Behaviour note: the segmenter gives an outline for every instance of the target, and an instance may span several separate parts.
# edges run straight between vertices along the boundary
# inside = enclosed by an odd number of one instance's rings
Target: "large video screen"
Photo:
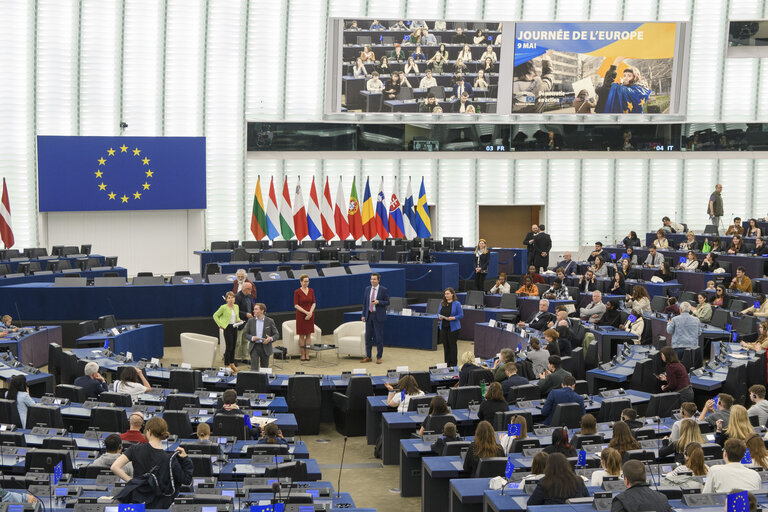
[[[423,20],[334,18],[329,31],[326,102],[326,114],[441,114],[440,119],[460,119],[455,114],[523,115],[535,119],[537,115],[581,115],[587,118],[596,114],[626,115],[651,114],[659,116],[684,114],[689,28],[687,22],[543,22]]]

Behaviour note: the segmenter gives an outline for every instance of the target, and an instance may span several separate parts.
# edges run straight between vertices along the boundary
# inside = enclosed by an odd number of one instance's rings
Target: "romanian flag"
[[[360,239],[363,235],[363,226],[360,208],[356,187],[356,180],[354,177],[350,197],[348,204],[348,218],[349,230],[354,240]]]
[[[262,198],[262,194],[260,184],[260,176],[257,180],[252,209],[252,215],[250,228],[256,240],[262,240],[267,235],[268,231],[266,213]]]
[[[374,209],[369,186],[369,179],[367,177],[364,194],[364,200],[362,208],[362,221],[363,233],[368,241],[372,239],[376,236],[376,222]]]

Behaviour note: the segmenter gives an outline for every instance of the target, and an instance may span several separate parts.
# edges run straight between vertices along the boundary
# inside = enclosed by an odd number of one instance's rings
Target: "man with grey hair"
[[[75,379],[74,384],[76,386],[82,387],[84,390],[86,399],[91,398],[97,398],[103,392],[108,391],[108,386],[103,376],[100,375],[99,370],[99,365],[95,362],[91,361],[85,365],[84,371],[84,375]]]
[[[595,323],[599,322],[602,317],[606,312],[606,308],[602,301],[602,293],[598,290],[592,291],[592,301],[586,306],[580,309],[579,316],[583,319],[588,318],[590,322]]]
[[[691,314],[691,304],[683,301],[680,305],[681,314],[671,319],[667,324],[666,329],[667,333],[672,334],[670,345],[673,347],[680,358],[686,348],[695,348],[699,347],[699,339],[702,333],[702,326],[700,320]]]
[[[526,326],[539,331],[545,330],[550,322],[555,322],[555,317],[552,313],[548,312],[549,302],[546,298],[539,301],[539,310],[531,316],[527,323],[523,321],[518,322],[518,326],[522,328],[526,327]]]
[[[236,304],[238,304],[240,313],[240,320],[247,322],[251,317],[253,306],[256,302],[257,296],[256,286],[247,277],[246,270],[241,268],[236,271],[236,279],[233,283],[233,288],[232,290],[236,297]],[[234,356],[236,361],[247,362],[250,358],[248,342],[243,340],[242,327],[237,337]]]

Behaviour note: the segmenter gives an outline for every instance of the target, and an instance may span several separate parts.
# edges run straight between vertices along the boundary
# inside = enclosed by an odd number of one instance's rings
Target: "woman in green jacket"
[[[225,344],[224,365],[229,367],[235,373],[239,372],[234,363],[234,354],[238,332],[235,324],[239,322],[239,308],[235,301],[235,294],[230,291],[226,293],[226,304],[223,305],[214,313],[213,318],[220,329],[223,329]]]

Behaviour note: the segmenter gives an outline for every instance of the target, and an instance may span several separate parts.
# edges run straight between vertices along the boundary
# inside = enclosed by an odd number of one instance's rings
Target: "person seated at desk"
[[[560,389],[554,389],[548,395],[541,410],[541,415],[545,418],[542,422],[546,425],[551,425],[552,419],[557,405],[568,403],[578,403],[581,408],[581,413],[583,417],[586,413],[583,397],[575,392],[576,381],[574,377],[569,375],[563,379]]]
[[[642,313],[645,312],[651,313],[650,299],[644,286],[640,285],[635,285],[632,290],[632,294],[626,294],[625,308],[634,309]]]
[[[622,240],[621,245],[627,248],[635,247],[639,248],[642,246],[642,242],[638,237],[635,231],[630,231],[628,235]]]
[[[736,271],[736,276],[732,280],[730,284],[730,289],[736,289],[742,292],[748,293],[752,293],[752,284],[751,280],[745,273],[745,269],[743,266],[739,266]]]
[[[84,375],[76,378],[74,382],[74,386],[79,386],[83,388],[86,399],[91,398],[97,398],[103,392],[108,391],[108,386],[103,376],[99,372],[99,365],[95,362],[91,361],[85,365],[84,371]]]
[[[537,485],[527,502],[528,507],[536,505],[556,505],[565,504],[567,500],[580,497],[588,497],[589,493],[582,478],[577,475],[564,455],[560,453],[554,453],[549,455],[546,466],[544,476]]]
[[[152,389],[141,369],[131,366],[124,367],[121,375],[121,379],[113,383],[113,388],[115,392],[122,393],[130,395],[133,403],[136,403],[141,395],[148,392]]]
[[[723,451],[723,464],[710,467],[702,493],[729,493],[736,489],[759,491],[761,487],[761,478],[758,473],[740,462],[746,453],[746,444],[738,439],[729,439],[725,444]]]
[[[719,283],[715,289],[715,294],[712,300],[712,305],[714,306],[723,307],[726,302],[728,298],[725,287]]]
[[[486,36],[483,31],[482,29],[478,29],[475,34],[473,38],[473,43],[476,45],[482,44],[486,40]]]
[[[31,504],[37,503],[38,500],[30,494],[25,492],[9,491],[10,490],[0,489],[0,502],[5,503],[14,504],[33,503]]]
[[[408,411],[410,400],[413,397],[424,396],[425,392],[419,389],[416,379],[411,374],[400,377],[396,388],[387,382],[384,384],[388,391],[387,402],[387,406],[397,408],[397,411],[402,413]],[[405,391],[405,397],[403,401],[402,391]]]
[[[451,40],[451,44],[463,44],[471,42],[471,35],[464,33],[462,27],[456,27],[456,33]]]
[[[546,371],[549,367],[549,359],[552,354],[545,348],[541,348],[539,339],[535,338],[530,341],[530,347],[526,354],[526,359],[532,363],[532,370],[535,375],[539,375]]]
[[[463,60],[462,61],[466,62],[471,61],[473,60],[471,48],[470,48],[469,44],[465,44],[458,54],[457,59],[459,58]]]
[[[1,317],[2,324],[0,328],[3,332],[1,333],[4,335],[10,332],[17,332],[20,328],[12,324],[13,320],[11,316],[6,314]]]
[[[551,444],[546,447],[542,451],[551,455],[556,453],[564,456],[565,457],[573,457],[577,455],[576,451],[569,443],[567,435],[567,429],[560,427],[553,429],[551,436]]]
[[[718,425],[718,420],[722,420],[721,428],[727,428],[729,424],[730,415],[734,400],[730,394],[720,393],[717,397],[717,405],[715,405],[715,400],[711,399],[707,400],[699,416],[698,421],[706,421],[714,428]],[[711,412],[708,416],[707,414]]]
[[[527,482],[533,480],[537,481],[542,479],[544,476],[549,456],[546,452],[540,451],[534,455],[531,464],[531,472],[521,480],[521,485],[523,485]]]
[[[515,293],[519,296],[525,297],[526,296],[534,297],[538,297],[539,295],[538,287],[534,286],[533,280],[530,276],[526,274],[523,278],[523,283],[521,287],[517,289]]]
[[[592,301],[587,305],[579,310],[579,315],[581,319],[587,320],[592,323],[597,323],[601,319],[605,312],[606,308],[602,301],[602,293],[598,290],[592,291]]]
[[[15,401],[22,428],[26,428],[26,423],[28,408],[37,405],[35,401],[31,398],[26,380],[26,376],[22,374],[17,374],[12,377],[5,395],[5,399]]]
[[[703,272],[712,272],[719,267],[719,265],[714,254],[710,252],[711,253],[707,253],[702,261],[699,265],[699,270]]]
[[[597,282],[593,272],[591,269],[587,269],[583,276],[579,276],[579,281],[578,288],[581,293],[585,293],[595,291],[597,288]]]
[[[634,306],[631,309],[631,313],[622,327],[625,331],[630,332],[636,336],[632,339],[634,344],[640,344],[645,325],[644,317],[641,310]]]
[[[362,59],[358,57],[355,64],[352,69],[352,73],[354,78],[365,78],[368,74],[365,66]]]
[[[439,107],[439,104],[434,94],[430,92],[427,95],[425,100],[419,104],[419,112],[426,113],[430,113],[434,111],[434,109]]]
[[[394,74],[389,66],[389,60],[387,56],[382,56],[378,64],[374,66],[374,71],[375,71],[382,75]]]
[[[699,263],[693,250],[688,250],[686,257],[686,260],[678,265],[678,269],[689,271],[694,271],[699,267]]]
[[[594,264],[590,267],[596,277],[608,277],[609,273],[608,268],[605,263],[604,256],[600,256],[595,259]]]
[[[438,455],[442,455],[446,443],[450,442],[461,441],[462,437],[458,434],[456,425],[452,422],[447,422],[443,428],[443,435],[434,442],[430,447],[432,452]]]
[[[419,84],[419,88],[422,89],[428,90],[432,87],[437,87],[437,82],[432,73],[432,69],[427,69],[425,72],[425,76],[420,80]],[[430,93],[432,96],[434,99],[434,94]]]
[[[609,295],[625,295],[626,293],[625,282],[626,278],[624,273],[618,270],[614,275],[613,280],[611,283],[611,287],[609,290]]]
[[[645,424],[642,422],[637,420],[637,411],[632,408],[626,408],[622,410],[620,419],[625,422],[632,431],[642,427]]]
[[[473,86],[476,89],[481,88],[481,89],[490,87],[486,79],[485,72],[483,69],[478,70],[478,74]]]
[[[264,436],[255,443],[258,444],[281,444],[288,445],[289,443],[285,440],[283,435],[281,431],[277,426],[276,422],[272,422],[264,426]]]
[[[494,364],[494,381],[497,382],[502,383],[502,387],[504,387],[503,383],[509,379],[510,375],[517,375],[517,368],[515,360],[515,353],[513,349],[509,348],[503,348],[500,353],[500,356]],[[509,383],[509,386],[514,385],[519,385],[528,384],[527,380],[518,384]],[[511,363],[514,368],[511,374],[510,372],[513,368],[506,366]]]
[[[214,443],[210,438],[211,434],[211,430],[210,426],[206,423],[199,423],[196,430],[197,444],[201,444],[210,445],[216,444],[218,447],[218,443]]]
[[[555,272],[559,268],[563,269],[565,275],[575,275],[577,268],[576,262],[573,261],[571,252],[567,251],[563,255],[563,259],[559,262],[555,268]]]
[[[630,266],[638,264],[638,258],[635,252],[635,247],[629,247],[625,249],[626,256],[622,255],[622,261],[627,260]],[[625,274],[626,279],[630,277]]]
[[[556,300],[568,300],[571,298],[568,291],[567,287],[563,286],[561,278],[556,278],[553,282],[552,286],[544,292],[543,297],[547,299]]]
[[[433,418],[449,416],[455,423],[455,419],[449,412],[447,403],[441,395],[437,395],[430,400],[430,405],[428,413],[423,423],[418,432],[419,436],[423,435],[425,431],[434,432],[434,427],[432,426]],[[441,419],[437,421],[444,424]]]
[[[127,441],[133,443],[144,443],[148,442],[141,430],[144,423],[144,418],[142,413],[137,411],[131,414],[129,418],[129,429],[125,432],[120,434],[121,441]]]
[[[663,314],[669,316],[667,317],[678,316],[680,313],[680,308],[675,297],[668,297],[666,305],[663,311]]]
[[[681,243],[678,248],[680,250],[696,251],[700,250],[699,244],[695,239],[695,233],[692,231],[688,231],[686,234],[687,238],[686,241]]]
[[[694,402],[683,402],[680,407],[680,411],[681,419],[674,422],[668,439],[670,443],[676,442],[680,437],[680,428],[682,423],[685,419],[694,418],[698,409]]]
[[[663,255],[659,254],[655,246],[649,247],[649,253],[646,258],[643,264],[649,267],[660,267],[665,260]]]
[[[381,93],[384,88],[383,82],[379,79],[379,75],[378,71],[373,71],[371,76],[373,77],[366,82],[366,91],[373,93]]]
[[[498,276],[496,281],[494,285],[489,292],[491,294],[507,294],[511,293],[511,289],[510,285],[507,281],[507,273],[501,272]]]
[[[544,396],[552,390],[561,387],[565,377],[571,376],[571,373],[561,367],[561,358],[557,355],[551,355],[548,360],[549,369],[539,374],[539,380],[537,384],[541,396]]]
[[[621,311],[619,305],[619,301],[616,299],[610,299],[605,305],[605,312],[597,323],[600,326],[608,326],[618,328],[620,327],[621,315]]]
[[[702,248],[702,252],[706,252],[708,251],[717,254],[724,252],[724,249],[720,237],[715,236],[712,240],[710,245],[708,238],[705,238],[704,246]]]
[[[759,467],[764,470],[768,469],[768,451],[765,446],[763,438],[758,433],[754,433],[750,435],[745,443],[748,450],[750,451],[753,467]]]
[[[658,270],[654,272],[652,277],[652,281],[659,282],[659,280],[662,282],[667,282],[676,278],[670,267],[669,263],[665,260],[663,260]]]
[[[384,98],[387,100],[394,100],[398,97],[400,90],[402,86],[399,73],[392,72],[390,79],[385,85],[383,92]]]
[[[518,327],[523,328],[529,327],[530,328],[538,331],[542,331],[547,327],[550,322],[554,322],[555,318],[553,314],[548,312],[549,302],[546,298],[539,301],[539,306],[538,311],[531,316],[527,322],[521,321],[518,322]]]
[[[365,45],[363,50],[360,55],[360,57],[364,63],[369,62],[373,63],[376,61],[376,57],[374,52],[371,49],[370,45]]]
[[[534,284],[541,284],[545,283],[544,278],[537,271],[536,267],[533,265],[528,265],[528,272],[524,275],[530,276]]]
[[[484,62],[486,58],[490,58],[494,63],[498,61],[498,57],[496,52],[494,51],[493,46],[489,44],[489,45],[486,46],[486,50],[485,51],[481,56],[479,60]]]
[[[595,259],[603,254],[603,246],[602,242],[597,241],[599,242],[595,242],[595,246],[593,251],[590,254],[590,255],[587,260],[590,263],[594,263]]]
[[[755,247],[749,252],[756,256],[763,256],[768,255],[768,245],[763,238],[759,237],[755,239]]]
[[[463,98],[465,92],[467,101],[472,97],[473,90],[471,85],[465,82],[463,76],[459,72],[454,78],[455,82],[452,93],[451,100]],[[461,63],[460,58],[457,62],[456,66],[459,66]]]
[[[669,249],[669,245],[668,240],[665,236],[664,230],[660,229],[657,232],[657,239],[653,241],[652,247],[654,247],[658,250],[663,249]]]
[[[401,61],[405,61],[409,59],[405,52],[402,48],[400,43],[395,43],[393,51],[388,56],[390,60]]]
[[[431,113],[434,114],[443,114],[444,112],[441,106],[439,105],[438,105],[433,108]]]
[[[495,432],[491,424],[487,421],[480,421],[475,431],[474,439],[469,446],[464,461],[464,472],[474,477],[478,466],[481,459],[493,457],[504,457],[504,451],[497,441]]]
[[[581,448],[585,437],[590,436],[598,436],[602,439],[604,434],[598,434],[597,429],[597,423],[595,418],[592,414],[588,413],[583,415],[581,419],[579,432],[572,435],[570,443],[577,450]]]
[[[728,229],[726,231],[725,236],[739,235],[743,235],[744,229],[741,223],[741,218],[736,216],[733,220],[733,224],[729,225]]]
[[[369,28],[369,30],[386,30],[386,27],[377,20],[373,20]]]
[[[437,52],[427,63],[428,67],[433,73],[438,74],[442,74],[447,63],[446,59],[441,52]]]
[[[754,427],[751,424],[746,408],[737,404],[731,405],[728,426],[724,428],[722,419],[716,420],[715,438],[715,442],[721,446],[724,446],[725,442],[731,439],[738,439],[745,442],[753,435],[755,435]]]
[[[624,421],[616,421],[613,426],[613,434],[610,442],[609,443],[609,447],[616,449],[623,458],[628,450],[640,449],[640,445],[632,435],[630,428]]]
[[[662,220],[663,225],[660,229],[667,233],[684,233],[684,226],[681,224],[670,220],[669,216],[664,216]]]
[[[664,475],[660,483],[663,486],[670,486],[674,485],[678,486],[682,489],[700,489],[702,485],[699,477],[706,477],[709,469],[705,462],[703,451],[701,444],[697,442],[689,442],[683,450],[684,464],[678,465],[671,471]]]
[[[743,235],[746,237],[756,237],[758,238],[762,236],[762,230],[757,225],[757,221],[754,217],[748,220],[748,227]]]
[[[680,394],[680,400],[684,402],[693,402],[694,397],[694,393],[691,387],[688,371],[680,361],[676,350],[670,346],[665,346],[660,349],[661,356],[661,360],[665,365],[665,372],[657,377],[663,383],[661,387],[663,392],[676,392]]]
[[[740,342],[741,347],[746,349],[755,351],[768,349],[768,321],[762,321],[758,326],[758,337],[753,343]]]
[[[424,27],[422,30],[422,34],[420,42],[421,44],[430,46],[437,44],[437,40],[435,36],[429,32],[428,28]]]
[[[552,343],[555,343],[558,347],[559,355],[563,357],[572,355],[572,351],[576,346],[580,346],[580,344],[573,341],[574,336],[566,320],[560,320],[554,329],[549,329],[544,332],[545,339],[552,338]],[[549,331],[554,331],[550,333]]]
[[[242,410],[239,409],[237,402],[237,392],[233,389],[227,389],[222,394],[222,407],[216,410],[214,417],[220,414],[227,415],[244,414]],[[252,423],[251,425],[249,434],[251,439],[258,439],[261,434],[261,426]]]
[[[736,235],[732,238],[732,242],[726,254],[742,254],[747,252],[746,248],[744,245],[742,237],[738,235]]]
[[[105,467],[109,468],[119,457],[122,454],[123,448],[122,440],[118,434],[109,434],[104,440],[105,453],[96,458],[91,464],[93,466]],[[123,470],[129,477],[133,477],[133,468],[132,463],[128,462],[123,468]]]
[[[411,56],[414,60],[418,60],[421,61],[426,60],[426,57],[422,49],[421,45],[417,45]]]
[[[469,112],[469,109],[473,107],[469,99],[469,92],[465,91],[461,93],[459,101],[454,102],[451,109],[453,113],[465,113]]]
[[[479,419],[491,422],[494,420],[495,414],[497,412],[505,412],[509,410],[509,406],[506,401],[505,396],[502,391],[502,387],[500,383],[496,382],[492,382],[488,387],[483,401],[481,403],[477,414]]]
[[[600,465],[601,469],[594,471],[591,476],[590,486],[595,487],[601,487],[605,477],[612,477],[623,478],[622,469],[622,458],[618,451],[609,447],[605,447],[600,454]]]
[[[504,431],[499,438],[500,443],[506,455],[508,455],[511,451],[514,441],[519,440],[527,439],[527,421],[525,417],[521,415],[514,415],[509,418],[509,425],[519,425],[520,431],[519,435],[508,435],[507,433],[508,429],[504,429]]]
[[[465,351],[458,362],[459,370],[459,379],[458,386],[468,386],[469,376],[472,371],[483,368],[483,366],[476,364],[476,359],[474,353],[471,351]]]
[[[622,468],[626,490],[616,495],[612,501],[611,512],[643,512],[647,511],[662,512],[668,512],[672,510],[667,497],[659,491],[651,489],[647,482],[647,478],[645,465],[640,460],[627,460]]]

